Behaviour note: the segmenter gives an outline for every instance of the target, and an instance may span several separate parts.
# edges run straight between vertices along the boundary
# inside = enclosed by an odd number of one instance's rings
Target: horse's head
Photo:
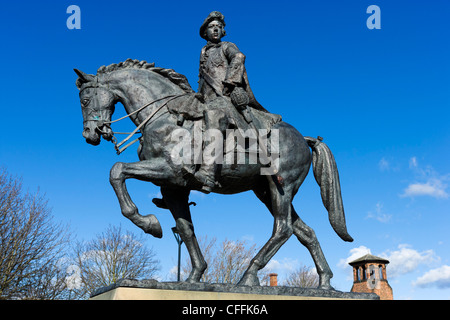
[[[79,95],[82,109],[83,121],[83,136],[87,142],[93,145],[98,145],[100,142],[100,134],[105,140],[109,141],[113,138],[113,133],[109,125],[114,109],[115,104],[117,101],[115,94],[99,83],[97,76],[87,74],[79,70],[75,69],[74,70],[79,77],[75,83],[80,91]]]

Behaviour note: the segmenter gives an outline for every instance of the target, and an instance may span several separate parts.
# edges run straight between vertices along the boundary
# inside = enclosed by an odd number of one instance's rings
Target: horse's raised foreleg
[[[247,285],[252,286],[259,285],[259,280],[256,273],[265,266],[285,242],[289,239],[293,232],[291,220],[291,192],[280,193],[277,188],[274,182],[270,182],[270,191],[261,196],[267,198],[262,201],[267,204],[266,205],[270,203],[270,208],[271,212],[274,217],[274,226],[272,235],[268,241],[251,261],[248,268],[239,282],[238,285]]]
[[[162,238],[162,230],[159,222],[155,216],[151,214],[146,216],[140,215],[138,209],[131,199],[126,187],[125,180],[131,178],[145,181],[149,181],[157,177],[162,174],[161,168],[157,168],[149,161],[142,161],[134,163],[125,163],[117,162],[112,168],[110,174],[110,182],[117,196],[120,206],[122,214],[133,222],[137,226],[145,232],[158,238]]]

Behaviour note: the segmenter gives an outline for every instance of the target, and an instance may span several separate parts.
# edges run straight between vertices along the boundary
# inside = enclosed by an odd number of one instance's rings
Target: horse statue
[[[192,269],[186,281],[192,283],[199,282],[207,266],[196,238],[188,201],[191,190],[200,190],[183,173],[184,164],[174,161],[172,150],[180,143],[171,137],[171,133],[181,128],[191,132],[200,119],[187,118],[180,122],[179,115],[169,112],[170,107],[195,95],[186,78],[173,70],[155,67],[153,63],[129,59],[123,62],[99,68],[96,75],[88,74],[74,68],[78,76],[77,82],[82,110],[84,127],[83,136],[89,144],[99,145],[101,137],[118,145],[110,125],[116,103],[120,102],[140,133],[138,152],[139,161],[132,163],[116,162],[110,172],[110,182],[117,196],[122,214],[145,232],[158,238],[162,238],[162,229],[155,215],[141,215],[126,189],[126,180],[131,178],[151,182],[161,188],[162,199],[154,199],[155,205],[170,210],[176,222],[176,228],[190,255]],[[220,182],[211,192],[222,194],[234,194],[250,190],[264,203],[274,218],[273,234],[250,262],[238,285],[257,286],[259,282],[257,272],[263,268],[292,234],[309,250],[319,276],[319,289],[333,290],[330,281],[333,275],[313,229],[306,225],[297,214],[292,204],[293,199],[307,175],[312,164],[315,178],[319,186],[323,203],[328,212],[330,224],[343,241],[354,241],[347,232],[338,173],[334,157],[321,138],[303,137],[292,125],[280,120],[270,129],[279,131],[279,151],[278,176],[282,176],[282,182],[273,175],[262,175],[260,170],[263,164],[222,164]]]

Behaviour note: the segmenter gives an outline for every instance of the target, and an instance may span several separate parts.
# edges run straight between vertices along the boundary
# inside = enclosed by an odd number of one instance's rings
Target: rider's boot
[[[216,184],[216,177],[219,171],[218,163],[221,163],[219,157],[223,156],[223,133],[227,126],[227,120],[222,110],[206,110],[204,117],[205,117],[206,140],[209,140],[208,145],[208,149],[214,149],[214,155],[203,153],[203,160],[200,168],[194,175],[195,179],[203,185],[201,191],[205,193],[210,193]],[[220,136],[211,136],[209,132],[210,129],[215,129],[221,132]],[[215,146],[210,144],[217,144],[216,148]],[[222,152],[218,151],[221,147]],[[219,144],[219,139],[222,139]],[[204,145],[204,152],[206,148]]]
[[[200,169],[200,170],[195,173],[194,176],[196,180],[202,184],[202,188],[201,191],[205,193],[210,193],[215,186],[215,178],[217,170],[217,166],[216,164],[206,165],[208,164],[203,164]]]

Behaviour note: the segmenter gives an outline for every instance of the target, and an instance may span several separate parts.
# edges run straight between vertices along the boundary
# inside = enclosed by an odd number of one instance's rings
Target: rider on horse
[[[247,123],[252,122],[253,118],[250,114],[246,106],[261,111],[269,115],[268,111],[257,102],[249,85],[247,74],[245,68],[245,56],[237,47],[234,43],[220,41],[226,34],[224,29],[225,25],[224,17],[219,11],[212,11],[204,21],[200,28],[200,36],[209,42],[201,49],[199,76],[199,84],[198,93],[203,101],[207,103],[217,99],[230,108],[236,107],[244,117]],[[217,173],[217,164],[214,160],[207,164],[203,162],[201,168],[195,174],[195,179],[203,185],[202,191],[206,192],[210,192],[215,185],[215,177]],[[218,129],[224,133],[227,120],[225,114],[220,110],[207,109],[204,114],[205,124],[206,130],[210,129]]]
[[[248,106],[267,112],[256,100],[250,88],[244,64],[245,62],[245,56],[237,47],[234,43],[228,42],[222,42],[221,38],[227,34],[224,29],[225,25],[224,16],[219,12],[213,11],[205,20],[200,28],[200,36],[209,42],[201,49],[199,77],[199,87],[198,92],[202,94],[206,100],[212,100],[219,96],[229,96],[233,92],[235,88],[242,88],[248,96],[249,100]]]

